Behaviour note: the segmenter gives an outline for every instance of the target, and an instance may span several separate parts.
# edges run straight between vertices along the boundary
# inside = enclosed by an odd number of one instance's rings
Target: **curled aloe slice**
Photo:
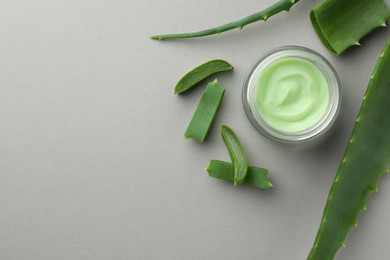
[[[323,43],[333,54],[338,55],[352,45],[360,45],[359,42],[362,38],[374,29],[380,26],[385,26],[385,22],[390,18],[390,13],[386,5],[383,0],[326,0],[311,11],[310,17],[312,24],[320,39]]]
[[[244,181],[247,174],[248,166],[247,158],[242,146],[238,138],[234,132],[229,126],[223,125],[221,128],[221,133],[225,144],[229,153],[234,169],[234,185],[236,186],[241,185]]]
[[[244,180],[244,184],[250,185],[254,187],[265,189],[269,189],[273,186],[268,177],[268,170],[263,168],[248,166],[247,174]],[[234,168],[232,163],[216,160],[211,160],[206,170],[210,177],[232,182],[234,181]]]
[[[189,72],[184,76],[180,79],[176,86],[175,85],[174,93],[177,94],[181,93],[191,88],[204,79],[209,76],[216,73],[231,70],[234,68],[227,61],[221,60],[211,60],[197,67]]]
[[[390,40],[386,46],[379,59],[363,99],[363,101],[350,141],[338,170],[327,200],[321,223],[312,249],[308,257],[309,260],[324,260],[333,259],[340,247],[344,246],[344,241],[351,227],[357,225],[357,217],[359,212],[366,209],[366,201],[371,192],[378,190],[378,179],[385,172],[389,172],[388,165],[390,157],[390,48]]]

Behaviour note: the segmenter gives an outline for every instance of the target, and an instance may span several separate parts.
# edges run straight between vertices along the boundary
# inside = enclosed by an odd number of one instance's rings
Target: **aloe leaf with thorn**
[[[390,13],[386,5],[383,0],[325,0],[324,2],[312,10],[310,16],[311,21],[314,28],[323,44],[326,46],[331,53],[338,55],[351,46],[356,45],[360,45],[359,41],[366,35],[374,29],[380,26],[386,26],[386,22],[390,17]]]
[[[168,34],[151,36],[150,38],[160,40],[174,39],[183,38],[193,38],[206,36],[216,34],[235,29],[243,29],[247,25],[261,20],[265,21],[272,16],[279,13],[283,11],[289,11],[291,7],[300,0],[280,0],[274,4],[263,10],[246,17],[237,21],[231,22],[227,24],[213,28],[196,32],[188,33]]]
[[[344,246],[344,241],[351,227],[357,225],[357,217],[359,212],[366,209],[366,201],[368,197],[373,191],[377,191],[379,177],[384,173],[389,171],[388,166],[390,155],[390,70],[390,39],[378,61],[363,99],[363,101],[352,135],[330,191],[321,222],[313,247],[308,257],[309,260],[326,260],[333,259],[340,247]]]

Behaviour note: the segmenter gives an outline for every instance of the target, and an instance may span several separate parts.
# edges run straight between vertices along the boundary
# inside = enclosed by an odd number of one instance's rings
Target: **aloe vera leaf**
[[[279,0],[278,2],[261,11],[258,12],[236,21],[228,23],[224,25],[209,29],[196,32],[186,33],[170,34],[150,36],[151,39],[162,40],[184,38],[193,38],[206,36],[215,34],[219,34],[223,32],[235,29],[239,29],[241,30],[247,25],[261,20],[265,21],[271,17],[283,11],[289,11],[293,5],[297,3],[300,0]]]
[[[310,18],[313,26],[321,41],[329,50],[333,54],[338,55],[348,48],[353,45],[360,45],[359,42],[362,38],[374,29],[380,26],[386,26],[386,22],[390,17],[390,13],[386,5],[383,0],[326,0],[311,11]]]
[[[389,172],[388,165],[390,157],[390,40],[386,46],[379,59],[363,99],[362,105],[354,127],[352,135],[330,191],[321,222],[313,247],[308,257],[309,260],[327,259],[333,259],[340,247],[344,246],[344,242],[349,230],[352,226],[357,225],[357,217],[359,212],[366,209],[366,201],[368,197],[373,191],[377,191],[379,177],[385,172]]]
[[[184,135],[184,139],[188,139],[192,138],[200,142],[203,142],[207,135],[209,131],[219,109],[224,95],[225,89],[221,86],[219,84],[217,80],[209,83],[206,89],[203,93],[199,103],[194,114]]]
[[[181,93],[189,89],[207,77],[218,72],[232,70],[233,66],[226,61],[222,60],[212,60],[202,64],[189,72],[184,76],[180,79],[176,86],[175,85],[174,93],[177,94]]]
[[[217,160],[211,160],[206,170],[210,177],[232,182],[234,181],[234,168],[232,164],[233,163]],[[271,188],[273,186],[268,177],[268,170],[263,168],[248,166],[247,174],[244,180],[244,184],[250,185],[258,188],[267,189]]]
[[[229,153],[234,169],[234,185],[237,186],[241,185],[244,181],[247,174],[248,166],[247,158],[243,148],[237,136],[231,128],[225,125],[222,125],[221,130],[222,137]]]

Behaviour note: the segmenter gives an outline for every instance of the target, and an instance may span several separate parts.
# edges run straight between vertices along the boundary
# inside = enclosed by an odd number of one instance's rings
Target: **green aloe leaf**
[[[265,9],[241,19],[233,22],[209,29],[204,30],[196,32],[186,33],[169,34],[150,36],[151,39],[160,40],[164,40],[184,38],[191,38],[202,37],[215,34],[219,34],[223,32],[235,29],[243,29],[247,25],[261,20],[265,21],[271,17],[283,11],[289,11],[293,5],[297,3],[300,0],[279,0],[279,1]]]
[[[233,66],[226,61],[222,60],[212,60],[207,62],[200,65],[189,72],[181,78],[175,87],[174,92],[175,94],[179,94],[184,92],[190,89],[206,78],[216,73],[231,70],[233,69]]]
[[[232,182],[234,181],[234,167],[232,163],[218,160],[211,160],[206,170],[210,177]],[[247,174],[244,180],[244,184],[250,185],[254,187],[265,189],[269,189],[273,186],[269,179],[268,174],[268,170],[263,168],[248,166]]]
[[[244,181],[246,177],[248,169],[248,164],[247,157],[243,148],[236,134],[231,128],[226,125],[221,125],[221,134],[224,142],[226,146],[234,168],[234,185],[237,186],[241,185]]]
[[[383,0],[326,0],[311,11],[310,17],[312,24],[320,39],[323,43],[333,54],[338,55],[348,48],[353,45],[360,45],[359,42],[362,38],[374,29],[380,26],[386,26],[386,22],[390,17],[390,13],[386,5]]]
[[[360,211],[366,209],[366,200],[370,194],[378,189],[378,179],[384,173],[389,171],[388,166],[390,154],[390,40],[386,46],[379,59],[363,99],[363,101],[352,135],[342,161],[340,165],[328,197],[319,230],[312,249],[308,257],[309,260],[326,260],[333,259],[340,247],[344,246],[345,239],[351,227],[357,225],[357,217]]]
[[[225,88],[219,85],[217,78],[215,81],[209,83],[206,89],[203,93],[193,116],[190,122],[184,135],[184,139],[188,139],[192,138],[200,142],[204,141],[215,119],[221,105],[225,92]]]

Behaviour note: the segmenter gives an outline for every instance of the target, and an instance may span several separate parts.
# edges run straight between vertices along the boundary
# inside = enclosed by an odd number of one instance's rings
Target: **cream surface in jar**
[[[339,81],[336,73],[329,63],[317,53],[307,48],[293,46],[280,48],[263,57],[253,66],[244,83],[243,94],[244,109],[249,119],[256,129],[266,136],[277,141],[292,143],[311,139],[327,131],[334,122],[339,110],[341,102],[340,87]]]

